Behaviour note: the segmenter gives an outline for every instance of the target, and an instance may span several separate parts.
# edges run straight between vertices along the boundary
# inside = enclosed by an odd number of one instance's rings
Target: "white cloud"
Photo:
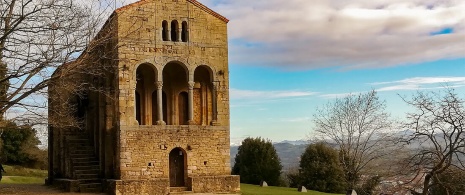
[[[458,58],[465,57],[465,13],[465,2],[457,0],[444,1],[420,0],[351,0],[344,1],[336,0],[257,0],[253,1],[245,0],[236,0],[232,1],[222,0],[213,1],[200,0],[230,19],[229,30],[231,53],[231,62],[238,64],[251,64],[273,66],[284,68],[301,69],[332,67],[337,67],[345,69],[385,67],[448,58]],[[454,33],[450,34],[431,36],[431,32],[436,32],[446,28],[453,28]]]
[[[355,94],[364,93],[366,92],[353,92],[351,93],[340,93],[324,94],[320,95],[320,97],[330,99],[338,98],[342,98]]]
[[[311,96],[316,94],[315,92],[307,91],[292,90],[284,91],[264,91],[246,90],[236,89],[232,88],[231,90],[230,88],[230,95],[231,99],[272,99],[291,98],[302,97]]]
[[[283,122],[288,122],[292,123],[299,122],[308,122],[312,119],[309,117],[299,117],[295,118],[285,118],[280,120]]]
[[[388,82],[384,82],[370,83],[373,85],[378,86],[383,85],[387,85],[376,90],[379,91],[388,91],[411,90],[433,89],[445,87],[461,87],[465,85],[465,77],[415,77],[413,78],[409,78],[401,80]]]

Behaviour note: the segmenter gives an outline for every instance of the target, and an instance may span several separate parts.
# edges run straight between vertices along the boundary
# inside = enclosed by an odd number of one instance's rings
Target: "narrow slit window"
[[[168,23],[165,19],[162,23],[162,37],[163,41],[169,41],[169,34]]]
[[[186,21],[183,21],[182,24],[182,34],[181,32],[182,38],[181,36],[182,42],[188,42],[188,26]]]
[[[171,23],[171,40],[175,42],[179,41],[179,28],[177,20],[173,20]]]

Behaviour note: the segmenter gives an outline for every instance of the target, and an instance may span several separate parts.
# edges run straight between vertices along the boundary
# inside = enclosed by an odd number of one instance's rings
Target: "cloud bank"
[[[450,58],[460,58],[465,57],[465,1],[454,0],[444,1],[422,0],[349,0],[345,1],[335,0],[257,0],[253,1],[245,0],[199,0],[230,19],[229,27],[230,49],[230,62],[234,64],[272,66],[287,69],[309,69],[335,67],[342,69],[380,68]]]
[[[237,100],[240,99],[242,100],[247,99],[247,100],[274,99],[291,98],[304,97],[311,96],[316,94],[316,92],[308,91],[295,90],[279,91],[266,91],[246,90],[230,88],[230,95],[231,99]]]

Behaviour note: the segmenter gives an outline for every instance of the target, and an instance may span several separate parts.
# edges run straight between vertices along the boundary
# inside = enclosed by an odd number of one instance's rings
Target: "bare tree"
[[[412,194],[423,195],[429,194],[434,187],[445,187],[447,190],[447,182],[442,181],[444,177],[439,177],[452,168],[456,169],[465,170],[464,159],[465,161],[465,128],[465,100],[457,95],[453,89],[446,89],[438,93],[432,92],[418,92],[409,100],[404,99],[404,101],[413,107],[415,111],[406,115],[408,120],[405,124],[405,128],[414,131],[405,140],[407,144],[415,145],[415,149],[406,161],[411,172],[423,177],[423,180],[417,180],[421,183],[418,189],[411,189]]]
[[[368,166],[373,161],[387,155],[388,151],[386,149],[388,142],[388,136],[387,132],[390,128],[392,124],[389,119],[390,115],[385,110],[386,105],[384,101],[379,100],[376,91],[373,90],[365,94],[351,95],[329,102],[325,107],[318,109],[313,120],[315,124],[314,130],[319,138],[337,146],[340,154],[340,159],[348,186],[349,190],[353,189],[357,186],[361,174]]]
[[[65,66],[74,70],[62,71],[58,74],[53,74],[57,67],[73,61],[79,61],[78,57],[85,50],[91,50],[90,46],[97,48],[98,43],[90,42],[103,25],[107,18],[116,7],[116,0],[102,0],[96,1],[80,0],[2,0],[0,4],[0,116],[3,117],[8,110],[11,115],[16,115],[17,119],[37,120],[46,121],[47,97],[47,86],[55,79],[69,74],[82,73],[83,68],[79,69],[74,66]],[[105,39],[100,37],[99,42]]]

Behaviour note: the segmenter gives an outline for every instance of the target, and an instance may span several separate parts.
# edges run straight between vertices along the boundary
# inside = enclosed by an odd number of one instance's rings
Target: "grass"
[[[1,183],[16,184],[37,184],[44,183],[45,179],[48,175],[47,170],[45,170],[31,169],[18,166],[13,166],[3,165],[4,169],[5,169],[6,173],[3,173],[3,178],[1,182]]]
[[[8,184],[42,184],[45,182],[45,178],[33,177],[15,176],[3,176],[1,183]]]
[[[298,192],[296,188],[276,187],[272,186],[266,187],[262,187],[255,185],[245,184],[241,183],[241,191],[242,195],[302,195],[302,193]],[[336,194],[319,192],[315,191],[308,190],[307,195],[338,195]]]

